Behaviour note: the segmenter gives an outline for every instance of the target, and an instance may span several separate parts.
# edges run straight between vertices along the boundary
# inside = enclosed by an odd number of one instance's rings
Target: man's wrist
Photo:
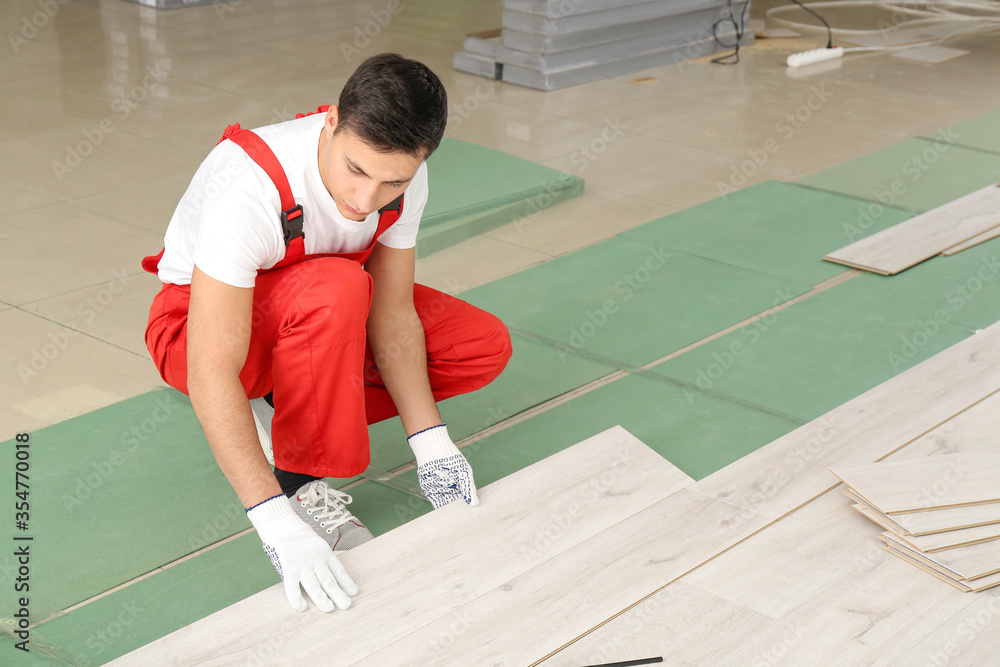
[[[282,529],[294,529],[303,524],[302,520],[293,510],[287,497],[283,494],[278,494],[246,510],[248,518],[260,534]]]
[[[416,461],[419,466],[430,460],[445,458],[460,453],[448,434],[446,423],[416,432],[408,438],[408,442],[416,457]]]

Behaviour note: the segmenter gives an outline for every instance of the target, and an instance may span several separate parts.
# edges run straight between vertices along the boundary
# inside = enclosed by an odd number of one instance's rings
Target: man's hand
[[[296,515],[285,495],[281,493],[247,510],[247,515],[260,535],[265,550],[283,580],[285,593],[290,605],[297,611],[305,611],[307,606],[299,586],[303,587],[312,601],[322,612],[330,612],[336,607],[347,610],[351,603],[350,597],[358,594],[358,587],[348,574],[327,543]]]
[[[465,458],[450,439],[445,423],[414,434],[407,439],[416,457],[419,483],[426,497],[436,509],[448,504],[457,498],[463,498],[472,506],[478,505],[479,501],[472,470]]]

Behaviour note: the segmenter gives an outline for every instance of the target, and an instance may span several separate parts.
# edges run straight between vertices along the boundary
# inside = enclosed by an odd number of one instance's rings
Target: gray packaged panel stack
[[[727,0],[504,0],[502,38],[467,37],[464,52],[454,54],[453,66],[458,70],[543,90],[551,90],[709,55],[724,49],[713,35],[713,25],[726,14]],[[732,22],[720,24],[717,34],[727,45],[736,42]],[[753,33],[747,28],[741,41],[742,46],[753,42]],[[743,3],[736,3],[733,11],[745,17]]]

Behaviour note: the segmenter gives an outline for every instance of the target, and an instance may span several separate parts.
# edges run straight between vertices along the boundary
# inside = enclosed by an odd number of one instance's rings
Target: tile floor
[[[448,88],[453,114],[447,134],[586,177],[588,186],[582,198],[538,215],[529,225],[511,224],[419,261],[418,279],[438,287],[450,280],[471,287],[610,237],[623,230],[715,197],[725,184],[738,188],[767,179],[791,180],[1000,106],[999,40],[987,34],[949,42],[972,54],[933,68],[898,62],[883,54],[855,54],[831,71],[808,78],[790,78],[781,63],[787,52],[815,45],[818,38],[760,41],[732,68],[696,61],[546,93],[456,73],[449,64],[463,34],[500,25],[501,1],[413,0],[374,38],[362,40],[356,31],[382,6],[377,2],[324,2],[320,0],[241,0],[163,12],[121,0],[75,0],[48,11],[36,0],[10,0],[0,7],[8,43],[0,52],[0,321],[4,334],[0,349],[0,429],[4,434],[39,428],[163,384],[147,359],[142,340],[147,304],[158,285],[138,269],[138,258],[158,249],[172,208],[197,165],[226,123],[266,124],[330,101],[362,57],[390,49],[430,64]],[[772,136],[781,149],[746,177],[739,167]],[[800,128],[781,127],[782,118],[809,103],[818,90],[824,100]],[[608,126],[617,136],[605,145],[597,140]],[[583,156],[589,144],[603,149],[589,159]],[[640,76],[656,79],[641,85],[629,81]],[[753,7],[755,17],[774,1]]]

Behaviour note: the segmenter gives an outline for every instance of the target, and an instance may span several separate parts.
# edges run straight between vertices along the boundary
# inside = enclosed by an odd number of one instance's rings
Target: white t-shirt
[[[163,283],[190,284],[194,264],[212,278],[237,287],[253,287],[258,269],[271,268],[284,257],[285,250],[280,221],[280,200],[276,187],[264,171],[233,141],[225,141],[215,147],[200,166],[174,212],[165,234],[163,255],[158,265],[158,276]],[[321,179],[318,164],[318,142],[326,114],[319,113],[298,119],[254,129],[255,133],[269,145],[283,167],[296,203],[303,206],[304,249],[306,254],[355,252],[367,248],[377,228],[379,212],[370,213],[364,221],[354,221],[343,217]],[[422,214],[428,195],[426,163],[424,161],[405,190],[404,206],[400,218],[380,236],[379,242],[389,247],[402,249],[414,247]]]

